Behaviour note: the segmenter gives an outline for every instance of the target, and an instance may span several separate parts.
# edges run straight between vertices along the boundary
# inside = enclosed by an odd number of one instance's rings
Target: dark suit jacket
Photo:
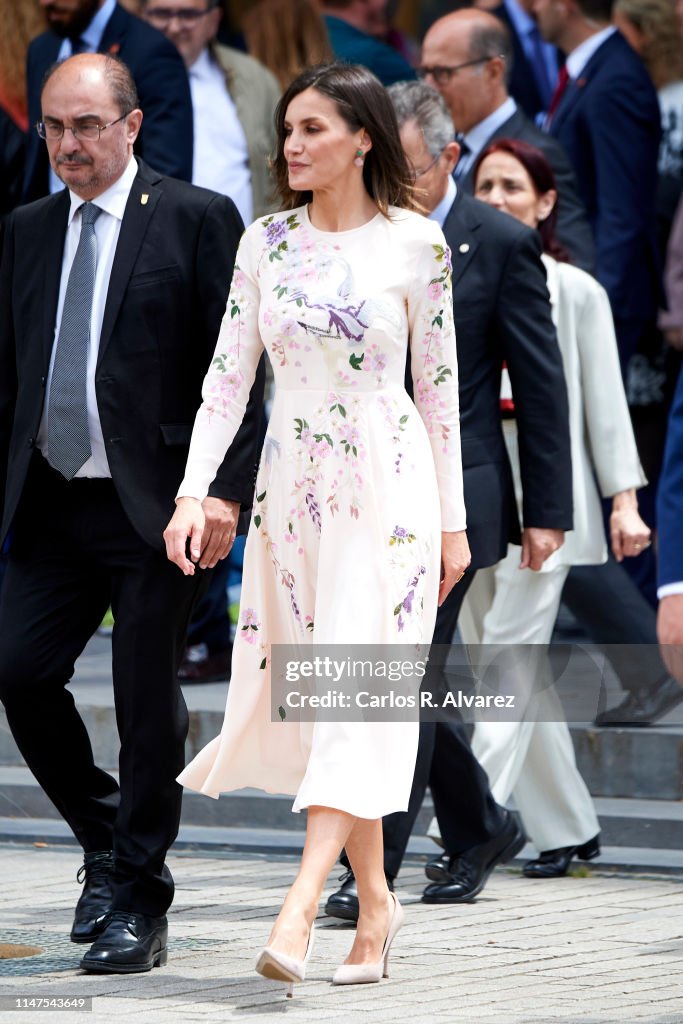
[[[627,320],[650,321],[654,319],[660,294],[659,260],[657,253],[655,201],[657,182],[657,160],[660,137],[660,113],[656,92],[642,61],[618,32],[607,39],[591,58],[579,79],[568,86],[550,123],[550,132],[562,145],[572,164],[578,181],[579,191],[595,235],[597,254],[597,277],[607,290],[615,316]]]
[[[679,375],[674,402],[670,413],[664,462],[659,487],[657,510],[657,515],[659,550],[659,585],[683,582],[683,370]]]
[[[189,181],[192,177],[193,137],[192,104],[189,83],[184,63],[175,47],[158,31],[117,5],[104,31],[99,52],[116,55],[127,64],[135,80],[144,117],[144,123],[136,145],[136,153],[159,173]],[[29,122],[32,126],[41,119],[40,95],[43,78],[48,69],[57,59],[62,40],[48,30],[33,40],[29,47],[27,61],[27,83],[29,110]],[[48,194],[48,177],[49,165],[46,146],[32,127],[29,136],[23,195],[23,201],[28,202]]]
[[[538,234],[518,222],[459,191],[442,228],[453,259],[453,294],[458,364],[463,472],[468,537],[474,570],[496,563],[506,554],[508,543],[521,541],[511,469],[503,436],[499,401],[503,360],[507,363],[515,395],[524,499],[523,508],[525,526],[572,529],[572,483],[567,401],[561,358],[552,321]]]
[[[26,136],[7,112],[0,105],[0,222],[20,202],[21,188],[25,158]]]
[[[576,179],[570,163],[562,147],[551,137],[537,128],[521,110],[518,110],[491,135],[486,144],[501,138],[513,138],[520,139],[542,150],[552,167],[555,174],[558,188],[558,208],[557,237],[567,249],[575,265],[589,272],[595,271],[595,248],[592,232],[581,200],[578,195]],[[473,174],[472,169],[458,182],[471,194],[474,188]]]
[[[243,223],[229,198],[159,175],[141,162],[124,213],[107,295],[95,380],[97,401],[112,479],[133,528],[151,547],[163,548],[162,533],[173,511],[175,495],[183,475],[195,413],[201,401],[201,384],[214,351]],[[8,220],[0,274],[0,506],[3,510],[0,544],[7,533],[21,497],[41,417],[52,346],[69,203],[67,191],[16,209]],[[242,426],[209,493],[249,504],[253,487],[257,434],[264,375],[261,370]]]
[[[537,114],[544,112],[546,108],[538,88],[535,75],[531,64],[505,6],[502,4],[490,12],[505,24],[509,32],[513,51],[512,67],[508,85],[509,93],[530,119],[534,120]],[[563,57],[558,50],[558,67],[565,61]]]

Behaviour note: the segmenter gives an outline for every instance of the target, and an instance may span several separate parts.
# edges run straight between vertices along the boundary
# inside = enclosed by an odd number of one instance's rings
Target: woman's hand
[[[438,605],[442,604],[452,589],[462,578],[471,561],[471,555],[465,530],[457,532],[442,532],[441,551],[442,574],[438,597]]]
[[[614,495],[610,520],[610,534],[612,551],[617,561],[622,561],[624,557],[635,557],[650,545],[651,531],[639,515],[636,494],[634,488]]]
[[[166,545],[167,557],[179,567],[185,575],[195,575],[195,564],[200,558],[202,547],[202,539],[205,523],[205,516],[202,505],[198,499],[187,497],[180,497],[176,503],[176,509],[163,535]],[[186,547],[188,536],[190,540],[190,552],[191,562],[186,555]]]

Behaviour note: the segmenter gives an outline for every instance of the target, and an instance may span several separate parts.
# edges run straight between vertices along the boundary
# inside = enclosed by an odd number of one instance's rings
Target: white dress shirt
[[[105,29],[116,7],[116,0],[105,0],[102,6],[96,13],[87,27],[79,37],[82,45],[81,52],[94,53],[98,52]],[[63,61],[73,55],[73,49],[72,40],[68,37],[63,40],[57,56],[57,61]],[[50,193],[61,191],[65,186],[50,166],[49,175],[49,187]]]
[[[194,147],[192,183],[218,192],[231,198],[237,207],[246,226],[253,220],[251,175],[246,136],[226,84],[225,73],[211,56],[206,47],[188,71],[193,105]]]
[[[463,138],[469,148],[470,152],[460,160],[458,167],[458,178],[464,177],[470,170],[481,151],[489,140],[492,134],[516,112],[518,106],[512,97],[508,97],[493,113],[473,127]]]
[[[91,450],[91,456],[74,476],[79,477],[111,477],[105,449],[95,392],[95,372],[98,358],[100,337],[111,272],[125,207],[138,169],[136,159],[132,156],[123,174],[112,186],[94,200],[93,204],[103,211],[94,224],[97,243],[97,261],[90,326],[90,337],[87,363],[86,394]],[[84,201],[70,190],[70,209],[64,247],[54,338],[42,417],[37,437],[37,447],[47,458],[47,436],[48,402],[56,349],[69,275],[80,237],[81,227],[80,209]]]
[[[614,26],[609,26],[599,32],[591,36],[573,50],[566,60],[566,67],[571,80],[578,78],[594,54],[607,39],[617,31]]]
[[[433,220],[442,228],[457,194],[457,187],[453,178],[449,175],[446,193],[440,202],[428,216],[428,219]]]

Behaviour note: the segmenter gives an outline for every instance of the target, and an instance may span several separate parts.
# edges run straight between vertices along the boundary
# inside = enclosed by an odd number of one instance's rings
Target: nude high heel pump
[[[393,903],[393,911],[390,919],[388,931],[384,944],[380,960],[375,963],[355,964],[342,964],[336,971],[333,977],[333,984],[338,985],[353,984],[378,983],[384,977],[388,977],[388,967],[389,955],[392,942],[404,922],[404,912],[395,894],[391,891],[390,898]]]
[[[287,984],[286,996],[291,998],[293,994],[293,986],[295,982],[303,982],[305,978],[307,965],[311,955],[314,943],[314,924],[312,924],[309,934],[307,949],[303,961],[274,950],[267,945],[260,953],[255,964],[256,972],[269,979],[283,981]]]

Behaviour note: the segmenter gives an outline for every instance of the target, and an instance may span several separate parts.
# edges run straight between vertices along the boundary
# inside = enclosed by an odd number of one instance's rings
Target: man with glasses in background
[[[176,677],[191,609],[209,574],[184,577],[166,558],[162,536],[182,477],[203,379],[213,355],[243,224],[233,203],[225,197],[158,174],[132,154],[143,116],[130,72],[122,62],[108,55],[82,54],[54,66],[45,81],[38,133],[65,190],[15,210],[7,223],[0,274],[0,543],[14,527],[0,609],[0,694],[14,739],[31,771],[73,831],[86,856],[77,877],[84,883],[71,930],[72,942],[93,944],[80,963],[91,972],[136,973],[167,962],[167,912],[175,888],[164,858],[178,831],[182,790],[175,780],[183,766],[188,714]],[[112,675],[120,748],[118,781],[95,764],[88,734],[67,688],[75,663],[110,604],[113,610]],[[208,569],[227,556],[234,539],[239,508],[252,497],[263,373],[257,377],[244,421],[203,504],[208,526],[198,568]]]
[[[79,53],[101,53],[113,55],[123,60],[132,73],[145,115],[144,128],[136,142],[136,152],[159,173],[189,181],[192,173],[192,107],[188,80],[183,62],[177,51],[164,37],[113,0],[37,0],[46,13],[49,29],[31,42],[27,58],[27,90],[30,125],[40,120],[40,97],[44,76],[52,64]],[[62,182],[50,167],[45,147],[34,132],[29,132],[23,190],[23,201],[28,202],[64,188]]]
[[[428,84],[440,92],[449,109],[461,152],[454,174],[459,185],[471,195],[473,188],[472,172],[477,156],[493,139],[507,137],[520,138],[544,151],[555,173],[559,192],[557,236],[570,253],[573,264],[590,271],[594,268],[595,254],[592,233],[578,195],[575,179],[569,162],[560,145],[534,125],[519,108],[509,93],[507,83],[511,69],[512,51],[509,34],[505,26],[492,14],[473,8],[463,8],[437,20],[424,37],[419,74]]]
[[[253,58],[234,49],[217,43],[216,39],[222,15],[219,0],[144,0],[141,15],[152,26],[165,34],[178,49],[186,65],[192,96],[194,131],[193,183],[229,196],[235,203],[245,224],[276,208],[268,159],[275,148],[274,111],[280,95],[279,85],[270,71]],[[197,684],[226,680],[230,677],[232,646],[227,591],[230,568],[227,559],[216,567],[208,590],[198,604],[189,628],[187,648],[179,669],[181,682]]]

